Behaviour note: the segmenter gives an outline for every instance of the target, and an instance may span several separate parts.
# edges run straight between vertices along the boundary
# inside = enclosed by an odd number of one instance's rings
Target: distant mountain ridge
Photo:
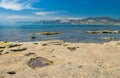
[[[95,18],[91,17],[89,18],[87,18],[80,20],[80,24],[105,24],[106,25],[107,24],[120,25],[120,19],[115,19],[108,17],[93,17]]]
[[[102,25],[120,25],[120,19],[116,19],[108,17],[88,17],[90,18],[78,19],[73,19],[65,18],[56,20],[48,21],[34,21],[33,24],[89,24]],[[27,20],[26,22],[28,23]],[[24,20],[24,22],[25,22],[25,21]]]

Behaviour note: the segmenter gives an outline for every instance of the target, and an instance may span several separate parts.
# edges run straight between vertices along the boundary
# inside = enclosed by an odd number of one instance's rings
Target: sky
[[[66,18],[79,19],[89,17],[103,17],[103,16],[116,18],[120,18],[120,0],[0,0],[0,22],[11,22],[25,20],[29,21],[34,20],[51,20],[60,19],[65,17]]]

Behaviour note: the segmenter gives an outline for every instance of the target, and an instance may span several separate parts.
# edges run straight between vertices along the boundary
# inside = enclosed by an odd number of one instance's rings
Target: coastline
[[[4,49],[4,50],[0,52],[1,53],[0,58],[0,78],[103,78],[107,77],[108,78],[119,78],[120,76],[120,51],[120,41],[114,41],[101,44],[99,43],[74,43],[66,42],[58,40],[52,40],[54,41],[50,41],[30,42],[0,42],[0,49]],[[32,63],[28,64],[30,61],[31,63],[30,59],[34,59],[36,58],[42,58],[42,60],[39,59],[39,62],[38,60]],[[40,66],[37,64],[41,64]],[[47,61],[47,65],[46,63]]]

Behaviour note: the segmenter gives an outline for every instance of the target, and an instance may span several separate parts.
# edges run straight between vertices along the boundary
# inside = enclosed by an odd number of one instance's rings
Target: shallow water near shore
[[[117,39],[115,40],[120,40],[120,34],[86,34],[85,31],[90,30],[94,31],[95,30],[120,30],[120,26],[108,25],[0,25],[0,41],[12,41],[29,42],[34,40],[31,40],[31,36],[29,34],[35,33],[38,32],[61,32],[61,34],[56,35],[52,36],[38,35],[36,35],[36,39],[33,41],[41,41],[49,39],[53,39],[62,40],[69,42],[91,42],[89,43],[98,42],[96,43],[110,42],[105,40],[100,40],[101,37],[114,37]]]

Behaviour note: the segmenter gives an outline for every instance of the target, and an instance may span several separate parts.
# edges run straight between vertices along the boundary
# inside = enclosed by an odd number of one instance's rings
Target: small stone
[[[29,53],[25,54],[25,56],[30,56],[36,54],[34,53]]]
[[[82,68],[82,65],[79,65],[78,68]]]
[[[67,48],[71,51],[75,51],[76,49],[76,47],[69,47]]]
[[[33,43],[36,45],[38,45],[38,43]]]
[[[42,46],[47,46],[46,42],[45,44],[42,44]]]
[[[52,57],[54,58],[57,57],[53,55]]]
[[[11,75],[16,74],[16,72],[14,71],[9,71],[11,72],[6,72]]]

